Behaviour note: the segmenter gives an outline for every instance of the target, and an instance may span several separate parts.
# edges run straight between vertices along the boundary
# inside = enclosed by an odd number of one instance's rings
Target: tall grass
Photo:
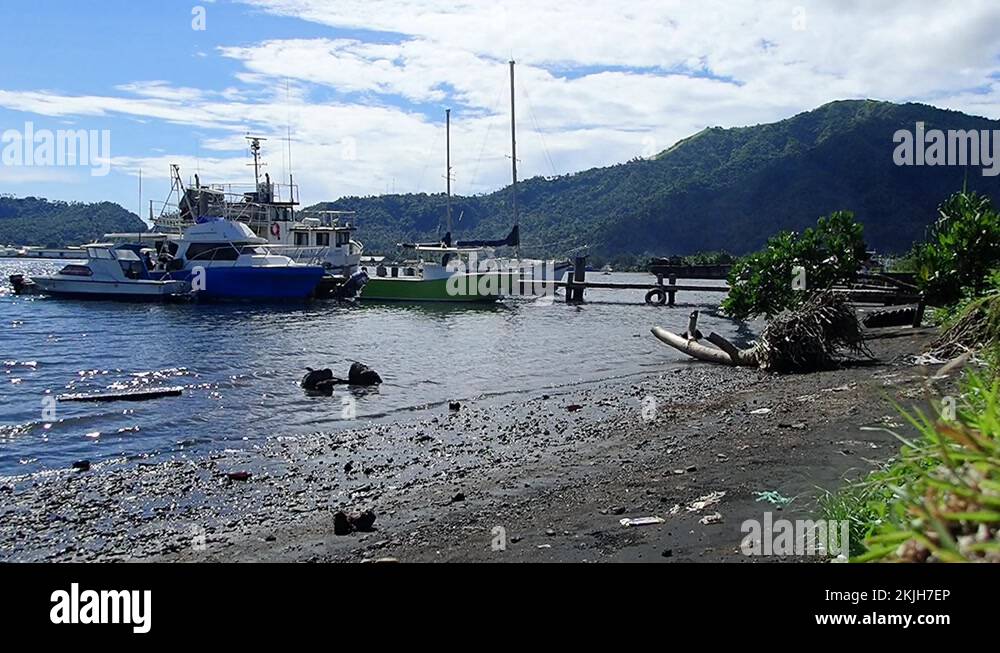
[[[825,519],[847,519],[851,525],[852,561],[900,561],[919,562],[1000,561],[1000,379],[970,374],[962,384],[960,397],[955,398],[955,415],[949,415],[949,402],[943,401],[932,416],[919,409],[901,412],[920,435],[911,440],[900,437],[903,443],[898,457],[884,469],[821,500],[821,510]]]

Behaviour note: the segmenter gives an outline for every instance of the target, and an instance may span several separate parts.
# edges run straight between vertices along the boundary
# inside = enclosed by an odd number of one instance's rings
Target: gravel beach
[[[928,370],[908,361],[932,339],[933,329],[885,330],[869,341],[878,362],[808,375],[780,376],[695,362],[648,374],[508,398],[430,407],[421,418],[339,432],[272,438],[246,451],[225,451],[160,461],[115,460],[82,471],[66,470],[13,479],[0,484],[0,561],[345,561],[664,561],[751,561],[739,552],[741,522],[779,508],[759,499],[762,491],[794,499],[782,509],[783,516],[815,516],[815,496],[865,473],[897,452],[899,442],[881,426],[907,432],[891,401],[910,406],[923,401]],[[377,520],[369,532],[335,533],[335,513],[373,510]],[[663,517],[662,524],[624,527],[622,518]],[[663,348],[664,361],[675,360],[675,352]]]

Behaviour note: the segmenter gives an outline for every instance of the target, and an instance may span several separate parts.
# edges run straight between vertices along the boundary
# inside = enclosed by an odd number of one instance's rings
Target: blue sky
[[[284,180],[293,170],[304,202],[386,192],[441,192],[444,184],[443,109],[452,107],[455,190],[459,193],[489,192],[509,181],[507,59],[518,59],[519,159],[524,176],[563,174],[652,154],[709,125],[736,126],[777,120],[835,99],[869,97],[898,101],[916,100],[1000,119],[1000,8],[996,2],[969,0],[959,12],[942,3],[919,0],[874,13],[862,2],[682,2],[635,0],[626,5],[596,0],[580,2],[571,13],[555,0],[476,2],[465,0],[299,0],[137,1],[3,0],[0,13],[6,36],[0,42],[0,132],[22,132],[28,120],[38,129],[111,130],[111,173],[95,178],[88,167],[0,165],[0,192],[72,200],[112,200],[137,210],[137,170],[143,170],[145,199],[166,197],[169,163],[180,163],[185,180],[196,172],[211,183],[247,181],[245,133],[264,134],[269,173]],[[293,165],[289,167],[283,137],[291,131]],[[202,7],[206,30],[192,29]]]

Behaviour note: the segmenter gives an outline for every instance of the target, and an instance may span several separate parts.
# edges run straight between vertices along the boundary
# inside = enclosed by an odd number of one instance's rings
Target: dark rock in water
[[[349,473],[352,471],[353,467],[353,463],[354,462],[350,461],[345,464],[343,468],[345,473]]]
[[[449,410],[454,411],[460,411],[461,407],[461,403],[456,401],[449,403]]]
[[[327,385],[335,379],[331,369],[314,370],[307,368],[307,372],[300,384],[303,389],[315,391],[323,389]]]
[[[347,535],[352,531],[352,527],[348,519],[348,516],[342,511],[338,511],[334,516],[334,533],[337,535]]]
[[[76,470],[82,472],[89,471],[91,468],[91,464],[89,460],[82,460],[73,463],[71,467]]]
[[[247,481],[251,477],[251,473],[246,471],[238,471],[236,472],[228,473],[227,478],[232,481]]]
[[[456,503],[460,502],[465,501],[465,497],[464,493],[460,492],[455,495],[451,498],[451,503]]]
[[[310,392],[319,392],[332,394],[335,386],[344,384],[369,387],[381,384],[382,380],[378,373],[362,363],[355,362],[351,366],[347,380],[335,377],[331,369],[327,368],[319,370],[308,369],[300,384],[302,388]]]
[[[348,381],[350,385],[371,386],[381,384],[382,380],[378,373],[362,363],[354,362],[349,371]]]
[[[570,412],[575,412],[580,410],[584,407],[583,406],[578,404],[567,405],[566,410]]]

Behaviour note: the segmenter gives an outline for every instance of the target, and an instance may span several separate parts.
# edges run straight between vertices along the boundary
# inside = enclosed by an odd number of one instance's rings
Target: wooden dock
[[[576,257],[572,277],[565,281],[518,281],[521,294],[541,294],[552,288],[564,289],[566,303],[583,303],[586,290],[646,290],[645,301],[648,305],[675,306],[677,292],[729,293],[729,285],[699,285],[678,283],[678,278],[718,280],[727,278],[732,265],[680,265],[669,263],[663,259],[656,259],[648,267],[653,277],[648,283],[625,283],[586,280],[586,266],[585,257]],[[857,283],[851,286],[833,287],[833,291],[847,295],[850,302],[861,305],[901,306],[914,305],[915,323],[922,319],[924,311],[924,298],[907,275],[886,273],[860,275]]]

